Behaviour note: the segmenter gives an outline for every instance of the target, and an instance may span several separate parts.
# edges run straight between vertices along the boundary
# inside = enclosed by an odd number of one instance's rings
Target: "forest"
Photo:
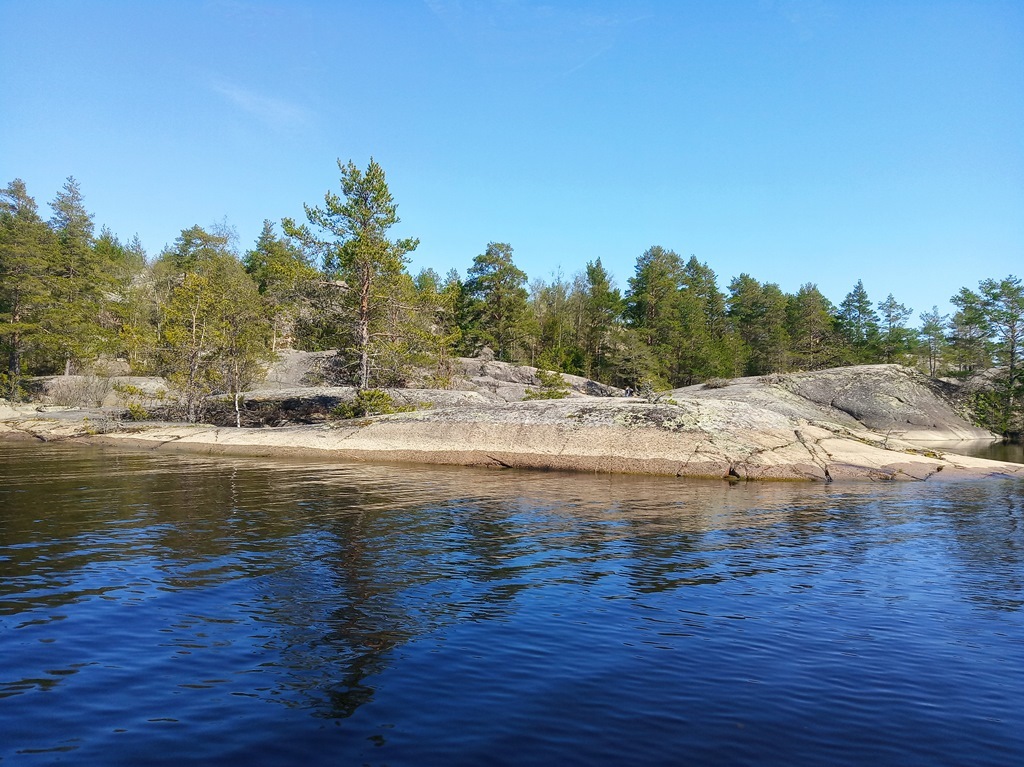
[[[163,375],[178,389],[185,417],[194,421],[206,396],[246,391],[279,349],[339,350],[338,379],[363,389],[407,386],[450,387],[456,356],[472,356],[487,346],[499,360],[588,377],[614,386],[664,389],[733,378],[869,363],[897,363],[917,367],[931,377],[985,378],[972,400],[978,422],[1000,433],[1019,434],[1024,416],[1021,364],[1024,347],[1024,286],[1017,276],[986,278],[949,298],[956,312],[947,316],[934,307],[916,317],[890,293],[876,303],[859,280],[837,307],[809,281],[793,294],[743,273],[722,286],[711,266],[656,244],[637,256],[634,272],[620,289],[598,258],[571,275],[531,280],[516,264],[510,243],[488,242],[462,275],[455,268],[442,276],[429,268],[410,275],[408,262],[419,241],[393,238],[389,230],[400,220],[382,168],[372,158],[365,170],[339,160],[340,188],[317,205],[305,204],[306,221],[265,221],[259,239],[243,252],[232,229],[224,225],[190,226],[158,254],[147,254],[137,238],[125,242],[104,226],[98,232],[77,180],[70,176],[49,205],[48,219],[19,178],[0,190],[0,354],[0,398],[23,399],[31,376],[101,373],[110,360],[125,360],[133,375]]]

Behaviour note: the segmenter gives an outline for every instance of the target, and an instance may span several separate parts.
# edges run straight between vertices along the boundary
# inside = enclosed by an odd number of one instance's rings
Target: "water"
[[[584,764],[591,765],[1006,765],[1024,762],[1024,482],[814,485],[709,483],[625,477],[209,459],[0,442],[0,762],[5,764],[474,765]]]

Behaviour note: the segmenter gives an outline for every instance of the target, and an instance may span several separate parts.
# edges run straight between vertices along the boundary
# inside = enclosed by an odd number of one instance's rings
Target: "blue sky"
[[[73,174],[97,220],[126,240],[136,233],[152,255],[188,227],[226,221],[237,230],[241,249],[251,247],[265,218],[303,217],[302,203],[321,204],[325,190],[338,188],[337,158],[365,167],[371,154],[384,168],[403,221],[394,234],[421,238],[410,269],[465,270],[490,241],[507,241],[530,278],[571,275],[599,256],[623,289],[639,255],[655,243],[710,264],[723,290],[742,271],[791,291],[810,280],[837,304],[860,278],[876,303],[891,292],[917,314],[986,277],[1024,276],[1024,2],[872,0],[579,0],[370,0],[351,2],[213,0],[190,2],[0,0],[0,184],[20,176],[42,207]]]

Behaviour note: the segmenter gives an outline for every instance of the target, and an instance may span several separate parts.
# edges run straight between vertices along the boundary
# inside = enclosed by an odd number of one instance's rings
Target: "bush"
[[[413,411],[418,408],[414,405],[396,405],[392,397],[385,391],[378,389],[367,389],[358,391],[354,400],[339,405],[331,411],[334,418],[346,419]]]
[[[48,388],[48,398],[56,405],[73,407],[90,406],[100,406],[111,389],[110,379],[96,376],[60,376],[52,380]]]
[[[138,421],[148,420],[150,416],[149,412],[139,404],[135,403],[129,403],[127,406],[127,412],[129,420]]]
[[[730,385],[732,383],[729,379],[718,377],[712,377],[705,381],[702,388],[709,389],[715,389],[724,388]]]
[[[569,387],[560,374],[554,371],[538,370],[537,375],[540,382],[540,388],[527,392],[524,396],[523,400],[562,399],[568,397],[569,393]]]
[[[117,381],[113,386],[113,390],[117,393],[127,409],[129,418],[136,421],[148,420],[151,416],[146,406],[161,408],[166,398],[166,392],[162,389],[151,395],[140,388],[133,385]]]

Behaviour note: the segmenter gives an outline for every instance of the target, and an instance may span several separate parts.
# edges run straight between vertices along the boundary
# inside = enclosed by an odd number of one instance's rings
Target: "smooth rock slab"
[[[170,424],[148,427],[134,434],[116,433],[88,437],[93,441],[140,444],[155,448],[229,454],[335,456],[343,460],[428,463],[716,478],[808,480],[922,480],[934,478],[1024,476],[1024,466],[929,451],[870,431],[854,432],[826,422],[797,421],[741,403],[690,401],[672,406],[618,399],[591,399],[487,405],[418,412],[310,426],[255,429],[242,429]]]

